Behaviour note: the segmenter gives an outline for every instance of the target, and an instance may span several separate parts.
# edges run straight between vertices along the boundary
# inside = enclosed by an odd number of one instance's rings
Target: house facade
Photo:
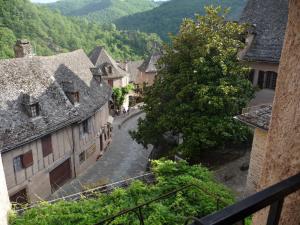
[[[245,41],[246,45],[245,49],[242,50],[239,55],[239,59],[244,63],[250,66],[252,69],[249,75],[249,80],[253,83],[254,87],[257,87],[261,89],[268,89],[274,91],[276,86],[277,76],[280,58],[284,40],[284,36],[286,28],[288,13],[288,0],[249,0],[241,16],[240,21],[242,23],[247,23],[250,27]]]
[[[118,88],[127,86],[129,83],[129,74],[118,66],[117,62],[111,57],[105,49],[104,47],[98,46],[96,46],[89,55],[90,60],[91,60],[95,67],[99,68],[102,75],[102,79],[113,88]]]
[[[108,102],[112,92],[110,87],[102,81],[96,69],[84,52],[80,50],[48,57],[33,56],[29,41],[18,41],[15,48],[17,59],[0,60],[0,85],[1,89],[0,98],[0,148],[8,192],[12,202],[32,202],[46,198],[68,181],[83,172],[101,156],[111,141],[111,126],[109,122],[109,113]]]
[[[262,188],[259,185],[263,168],[264,163],[265,165],[266,155],[266,146],[268,133],[270,122],[272,115],[272,105],[259,105],[261,106],[252,107],[244,110],[243,114],[237,116],[236,119],[244,123],[254,129],[254,138],[253,138],[251,154],[248,173],[247,180],[246,188],[248,192],[257,192]]]

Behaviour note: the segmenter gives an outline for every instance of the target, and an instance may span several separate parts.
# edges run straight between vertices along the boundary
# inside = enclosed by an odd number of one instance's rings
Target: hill
[[[0,1],[0,58],[7,58],[15,56],[12,49],[16,39],[23,38],[29,39],[32,43],[38,55],[48,55],[83,48],[87,53],[97,45],[103,45],[116,59],[136,59],[145,56],[148,52],[149,54],[154,41],[160,42],[159,38],[155,35],[151,35],[139,32],[130,32],[118,31],[114,25],[106,26],[101,26],[96,23],[81,19],[71,18],[63,16],[58,12],[54,12],[44,7],[32,3],[27,0],[11,0],[7,1]]]
[[[150,0],[63,0],[55,3],[48,4],[48,7],[52,9],[56,9],[60,11],[63,15],[72,16],[78,16],[86,18],[103,24],[112,23],[117,19],[122,17],[141,12],[153,9],[160,4]]]
[[[223,7],[230,7],[231,10],[228,16],[229,19],[237,20],[246,4],[247,0],[180,0],[171,0],[171,1],[162,3],[160,6],[148,11],[135,14],[120,18],[115,22],[118,28],[122,29],[131,30],[139,30],[144,32],[153,33],[157,33],[164,41],[168,40],[168,33],[170,32],[174,34],[178,32],[180,24],[184,18],[193,18],[195,13],[204,14],[204,6],[209,5],[220,5]]]

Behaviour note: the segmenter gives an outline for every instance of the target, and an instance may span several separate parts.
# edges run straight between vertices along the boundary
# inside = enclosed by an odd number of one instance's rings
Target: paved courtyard
[[[84,186],[97,183],[98,184],[115,182],[123,179],[140,175],[144,173],[148,162],[148,157],[151,151],[151,148],[145,149],[130,138],[128,131],[136,129],[138,118],[144,116],[144,114],[139,114],[131,118],[124,122],[124,118],[116,118],[113,125],[112,143],[104,155],[92,166],[84,173],[78,176],[77,178],[66,184],[51,196],[51,199],[60,197],[76,193],[82,191]],[[122,124],[122,126],[118,125]]]

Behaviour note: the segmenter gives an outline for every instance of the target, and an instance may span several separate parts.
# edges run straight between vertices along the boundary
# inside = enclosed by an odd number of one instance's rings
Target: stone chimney
[[[32,57],[33,55],[32,47],[29,41],[25,39],[21,40],[17,40],[17,41],[14,47],[15,57],[18,58],[28,57]]]

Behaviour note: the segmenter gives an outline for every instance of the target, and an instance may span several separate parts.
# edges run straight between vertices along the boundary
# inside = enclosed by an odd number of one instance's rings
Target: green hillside
[[[27,0],[11,0],[7,1],[0,0],[0,58],[7,58],[15,56],[12,49],[16,39],[23,38],[29,39],[32,43],[38,55],[50,55],[55,53],[64,52],[81,48],[88,52],[97,45],[104,45],[115,58],[122,59],[135,59],[140,58],[150,53],[154,41],[160,41],[157,35],[151,35],[135,31],[133,32],[117,31],[114,25],[106,26],[100,26],[99,24],[80,19],[66,17],[58,13],[41,6],[31,3]]]
[[[49,4],[48,3],[48,7],[59,10],[62,14],[69,16],[79,16],[84,17],[90,20],[96,21],[102,23],[113,23],[116,19],[133,14],[149,10],[155,8],[159,4],[151,0],[63,0],[55,3]]]
[[[247,0],[171,0],[170,2],[166,2],[162,4],[158,7],[146,12],[139,13],[118,19],[116,22],[117,27],[121,29],[134,30],[139,30],[145,32],[153,33],[157,33],[164,40],[168,40],[168,33],[170,32],[176,34],[183,19],[193,17],[195,13],[204,14],[204,5],[220,5],[223,7],[230,7],[231,9],[229,16],[230,19],[237,20],[239,17],[245,5]]]

